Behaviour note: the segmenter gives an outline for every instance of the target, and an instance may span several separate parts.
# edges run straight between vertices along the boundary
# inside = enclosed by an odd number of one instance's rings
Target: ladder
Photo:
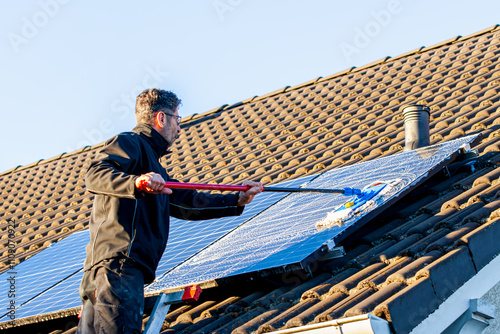
[[[184,291],[180,291],[166,294],[167,293],[160,293],[157,299],[149,320],[147,324],[143,333],[146,334],[158,334],[162,328],[164,320],[168,312],[171,305],[178,303],[188,303],[195,302],[198,300],[202,290],[199,286],[195,285],[185,287]]]

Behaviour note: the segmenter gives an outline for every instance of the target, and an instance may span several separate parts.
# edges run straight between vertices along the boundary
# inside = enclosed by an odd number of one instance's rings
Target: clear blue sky
[[[466,36],[499,23],[500,3],[496,0],[455,1],[405,0],[363,0],[345,1],[323,0],[253,0],[143,1],[24,0],[4,2],[0,5],[0,95],[1,101],[0,172],[78,149],[86,145],[99,143],[119,132],[130,130],[135,124],[133,101],[142,88],[156,87],[174,91],[184,101],[179,113],[183,116],[204,112],[224,104],[231,104],[253,96],[265,94],[288,85],[292,86],[322,76],[328,76],[352,66],[360,66],[387,56],[396,56],[421,46],[429,46],[458,35]]]

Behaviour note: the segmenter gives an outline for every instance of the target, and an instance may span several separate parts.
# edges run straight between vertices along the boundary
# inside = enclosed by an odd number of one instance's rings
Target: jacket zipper
[[[136,234],[135,223],[137,207],[137,200],[135,200],[134,215],[133,213],[132,227],[133,233],[129,248],[127,252],[127,257],[129,257],[131,251],[132,245],[135,239]]]

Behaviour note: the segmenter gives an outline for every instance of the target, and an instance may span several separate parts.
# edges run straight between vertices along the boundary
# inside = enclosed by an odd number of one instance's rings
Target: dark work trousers
[[[80,289],[80,293],[84,304],[77,330],[77,334],[118,333],[141,333],[144,302],[144,278],[141,270],[133,266],[129,259],[113,259],[103,261],[97,265],[90,271],[85,273]]]

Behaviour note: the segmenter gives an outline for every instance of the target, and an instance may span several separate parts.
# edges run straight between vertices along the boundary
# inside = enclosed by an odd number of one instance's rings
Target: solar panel
[[[16,319],[18,319],[55,312],[70,309],[76,307],[80,307],[82,304],[78,292],[82,277],[83,277],[83,269],[80,269],[69,277],[59,282],[48,290],[28,302],[16,310]]]
[[[477,139],[477,134],[437,145],[393,155],[326,172],[309,182],[307,188],[339,188],[344,187],[363,188],[378,181],[393,182],[391,189],[370,204],[369,207],[346,219],[340,224],[324,229],[316,229],[316,223],[324,219],[327,214],[351,200],[342,195],[330,194],[309,194],[295,193],[288,196],[183,263],[147,287],[146,292],[151,294],[192,284],[196,284],[239,275],[296,264],[304,266],[311,255],[317,252],[327,241],[333,246],[386,207],[394,203],[397,199],[435,173],[441,167],[453,159],[461,148]]]
[[[88,231],[81,231],[75,233],[56,243],[39,253],[19,264],[12,270],[5,272],[0,275],[0,291],[8,291],[10,282],[8,278],[14,275],[15,283],[15,304],[18,309],[27,302],[53,286],[67,277],[72,275],[81,269],[85,256],[85,247],[90,238]],[[11,300],[2,298],[1,304],[1,308],[4,312]],[[3,312],[1,318],[3,321],[7,314]]]
[[[16,319],[55,312],[80,306],[81,302],[78,291],[83,274],[82,266],[85,256],[85,247],[90,238],[87,230],[72,235],[39,254],[43,254],[34,265],[28,260],[18,266],[19,273],[24,272],[29,273],[23,278],[30,277],[36,278],[28,282],[24,280],[18,285],[32,284],[30,291],[22,301],[22,305],[16,311]],[[244,222],[278,201],[286,195],[286,193],[263,193],[258,196],[247,206],[241,216],[220,218],[203,221],[188,221],[172,218],[169,242],[160,262],[157,272],[161,274],[169,270]],[[281,187],[296,187],[314,177],[309,176],[304,178],[281,183]],[[42,274],[48,281],[35,281]]]

